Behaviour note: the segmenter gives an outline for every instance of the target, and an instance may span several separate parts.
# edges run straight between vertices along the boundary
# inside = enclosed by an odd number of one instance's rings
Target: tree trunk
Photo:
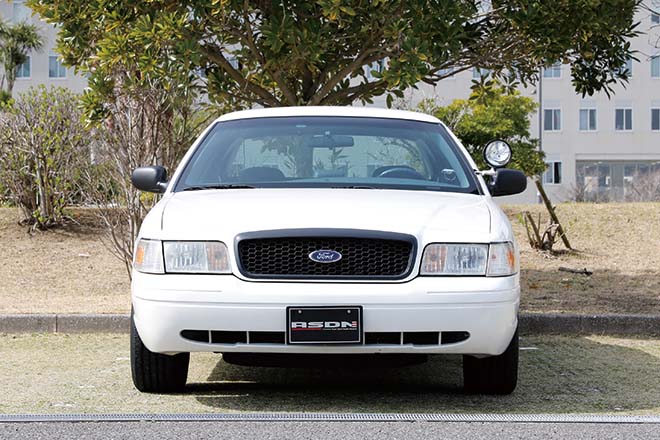
[[[37,161],[36,174],[38,205],[39,213],[38,226],[42,226],[42,222],[49,217],[48,200],[45,180],[44,171],[43,171],[39,161]]]
[[[7,87],[7,91],[11,97],[12,94],[16,76],[15,72],[8,72],[6,73]]]
[[[554,223],[557,225],[557,230],[564,244],[567,249],[572,250],[572,248],[563,228],[556,214],[555,210],[550,201],[543,187],[541,182],[538,178],[534,178],[534,181],[537,188],[545,206],[548,211],[552,221]]]

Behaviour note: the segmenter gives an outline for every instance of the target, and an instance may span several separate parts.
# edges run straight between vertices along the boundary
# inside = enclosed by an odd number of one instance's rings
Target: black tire
[[[510,394],[515,390],[517,383],[518,371],[519,351],[518,330],[516,329],[512,339],[505,352],[500,355],[483,358],[480,359],[472,356],[466,355],[463,356],[463,365],[464,387],[465,391],[469,393],[480,394],[492,394],[503,395]]]
[[[144,346],[131,316],[130,355],[133,384],[140,392],[156,393],[172,393],[182,391],[185,386],[188,372],[190,353],[182,353],[174,355],[168,355],[152,352]]]

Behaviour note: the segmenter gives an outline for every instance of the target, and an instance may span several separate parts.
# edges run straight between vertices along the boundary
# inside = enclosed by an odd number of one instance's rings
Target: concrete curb
[[[561,334],[580,335],[593,334],[630,336],[628,335],[660,336],[660,315],[618,315],[614,314],[608,315],[544,314],[521,314],[521,333],[526,334]]]
[[[78,333],[128,333],[129,329],[130,318],[129,314],[5,314],[0,316],[0,333],[67,333],[71,334]]]
[[[520,317],[521,335],[555,334],[572,335],[585,335],[594,334],[618,336],[660,336],[660,315],[594,315],[522,313]],[[130,318],[129,314],[6,314],[0,316],[0,333],[67,333],[71,334],[98,333],[128,333],[129,329]]]

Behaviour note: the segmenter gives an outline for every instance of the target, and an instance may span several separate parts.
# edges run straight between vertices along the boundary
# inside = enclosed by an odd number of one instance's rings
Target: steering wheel
[[[377,170],[374,173],[374,177],[383,178],[400,178],[405,179],[426,180],[426,178],[418,172],[411,167],[407,166],[391,166],[381,171]]]

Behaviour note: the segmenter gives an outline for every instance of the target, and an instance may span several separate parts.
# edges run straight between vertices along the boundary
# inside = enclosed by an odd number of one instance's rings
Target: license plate
[[[292,344],[357,344],[362,343],[362,306],[325,306],[323,307],[287,307],[287,343]]]

